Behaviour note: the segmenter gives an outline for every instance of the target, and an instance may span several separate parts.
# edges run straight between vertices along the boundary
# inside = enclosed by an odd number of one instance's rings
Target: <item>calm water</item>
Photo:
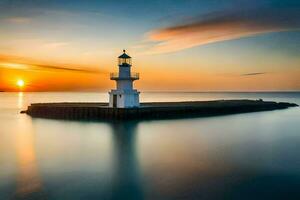
[[[217,117],[169,120],[137,121],[122,123],[88,122],[36,119],[18,113],[31,102],[91,101],[105,101],[109,97],[104,93],[0,93],[0,199],[44,199],[53,200],[104,199],[145,199],[149,200],[188,199],[300,199],[300,111],[299,107],[283,110],[222,116]],[[142,101],[169,101],[248,98],[292,102],[300,104],[300,93],[146,93],[141,95]]]

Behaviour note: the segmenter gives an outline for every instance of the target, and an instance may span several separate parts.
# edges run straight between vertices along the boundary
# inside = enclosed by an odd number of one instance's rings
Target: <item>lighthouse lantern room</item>
[[[111,90],[109,93],[109,107],[124,108],[140,107],[139,106],[139,94],[140,92],[135,89],[133,89],[133,81],[137,80],[139,79],[139,75],[140,74],[131,72],[131,56],[127,55],[125,50],[123,50],[123,54],[118,57],[119,71],[118,73],[111,73],[110,75],[110,79],[116,81],[116,89]]]

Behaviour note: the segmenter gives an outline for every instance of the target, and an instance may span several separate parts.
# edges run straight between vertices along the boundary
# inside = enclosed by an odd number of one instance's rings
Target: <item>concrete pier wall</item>
[[[282,109],[290,107],[297,106],[296,104],[288,103],[283,103],[249,100],[221,100],[219,101],[207,101],[185,102],[171,102],[149,103],[142,103],[140,108],[114,108],[108,107],[108,103],[52,103],[34,104],[30,105],[26,111],[24,112],[33,117],[60,119],[83,120],[117,120],[140,119],[159,119],[174,118],[197,117],[221,115],[240,113],[263,111]]]

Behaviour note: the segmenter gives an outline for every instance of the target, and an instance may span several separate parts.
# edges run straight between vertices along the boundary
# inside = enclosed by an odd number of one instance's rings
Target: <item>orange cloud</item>
[[[25,70],[46,71],[52,70],[53,71],[61,70],[78,72],[91,73],[105,73],[105,71],[103,70],[88,68],[80,66],[75,66],[68,64],[63,65],[49,64],[41,64],[41,62],[35,61],[33,60],[20,57],[7,55],[0,55],[0,68],[16,69]]]
[[[264,33],[285,31],[292,30],[296,30],[300,28],[300,12],[299,8],[293,8],[285,9],[283,8],[279,10],[266,9],[254,10],[244,10],[216,13],[206,16],[202,16],[191,22],[190,21],[180,25],[177,25],[152,31],[147,35],[151,42],[155,42],[154,46],[150,49],[149,53],[164,53],[177,51],[193,47],[210,43],[240,38]]]
[[[10,22],[8,23],[19,24],[26,24],[30,23],[32,19],[28,17],[13,17],[5,19],[5,21]]]

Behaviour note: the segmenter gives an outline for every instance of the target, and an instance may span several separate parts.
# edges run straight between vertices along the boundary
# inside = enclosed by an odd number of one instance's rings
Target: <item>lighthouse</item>
[[[119,68],[118,73],[111,73],[110,75],[110,79],[116,81],[116,89],[114,89],[109,92],[109,107],[120,108],[128,108],[139,107],[139,94],[140,92],[133,88],[133,81],[137,80],[139,79],[139,75],[140,74],[131,72],[131,65],[132,67],[131,56],[127,55],[125,50],[123,50],[123,54],[118,57],[118,66]]]

